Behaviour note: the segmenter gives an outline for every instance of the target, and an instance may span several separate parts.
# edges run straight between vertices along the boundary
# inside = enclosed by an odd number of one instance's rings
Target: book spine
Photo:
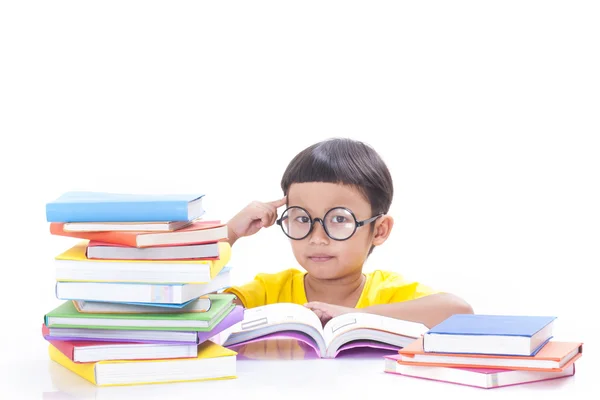
[[[64,367],[83,378],[96,385],[96,379],[95,368],[97,363],[89,363],[79,364],[72,361],[53,346],[49,343],[49,353],[50,359]]]
[[[48,203],[46,206],[46,216],[48,222],[142,222],[165,221],[188,221],[188,202],[184,201],[156,201],[154,202],[123,202],[71,203]]]

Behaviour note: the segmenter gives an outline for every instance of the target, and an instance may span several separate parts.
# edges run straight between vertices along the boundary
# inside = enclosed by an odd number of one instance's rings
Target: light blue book
[[[168,221],[190,221],[203,215],[204,211],[202,204],[203,194],[158,195],[126,194],[76,191],[64,193],[57,199],[46,204],[46,216],[48,222],[145,222]]]

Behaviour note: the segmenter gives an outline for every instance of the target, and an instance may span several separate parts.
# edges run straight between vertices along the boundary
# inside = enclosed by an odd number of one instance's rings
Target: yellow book
[[[228,242],[219,242],[219,260],[196,259],[174,260],[134,260],[90,259],[86,258],[86,252],[88,241],[82,241],[61,254],[55,257],[56,281],[107,282],[169,283],[192,283],[197,284],[210,282],[217,275],[229,261],[231,256],[231,248]]]
[[[228,379],[236,378],[236,352],[222,347],[211,341],[207,341],[199,345],[197,358],[166,359],[154,360],[127,360],[101,361],[93,363],[75,363],[53,346],[49,344],[49,355],[52,360],[90,382],[98,386],[114,386],[167,383],[193,381]]]

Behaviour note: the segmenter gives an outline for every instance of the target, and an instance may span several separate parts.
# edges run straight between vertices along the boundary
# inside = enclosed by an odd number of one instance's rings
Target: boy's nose
[[[329,238],[326,233],[322,224],[318,221],[314,221],[312,229],[312,233],[311,231],[309,238],[311,244],[328,244],[329,240]]]

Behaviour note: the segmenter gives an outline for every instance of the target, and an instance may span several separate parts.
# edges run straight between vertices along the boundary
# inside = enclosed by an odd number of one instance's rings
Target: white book
[[[88,340],[92,341],[97,340],[118,342],[119,341],[144,342],[159,342],[182,343],[197,344],[198,338],[198,333],[194,331],[178,331],[156,330],[142,330],[104,329],[76,328],[64,328],[48,327],[47,340]]]
[[[93,302],[82,300],[74,300],[73,303],[79,313],[89,313],[93,314],[97,313],[108,314],[153,314],[166,313],[171,314],[178,313],[205,312],[211,308],[211,299],[207,296],[192,301],[181,307],[165,306],[161,306],[153,304],[132,304],[122,303],[100,302]]]
[[[151,247],[141,248],[113,245],[105,243],[90,242],[87,248],[87,257],[91,259],[110,259],[133,260],[163,260],[186,259],[209,258],[214,258],[219,256],[219,248],[217,243],[211,243],[190,245]]]
[[[244,319],[234,327],[224,346],[238,345],[254,339],[262,338],[267,339],[274,336],[295,338],[303,340],[316,349],[321,358],[334,358],[345,345],[391,348],[397,348],[404,347],[426,332],[428,328],[423,324],[365,313],[349,313],[333,318],[324,326],[314,312],[301,305],[289,303],[277,303],[245,310]]]
[[[220,258],[216,260],[195,259],[179,260],[108,260],[88,259],[86,255],[87,242],[81,242],[56,257],[54,261],[57,281],[102,282],[167,283],[209,283],[229,261],[231,253],[229,244],[225,242],[218,242]]]
[[[101,361],[120,360],[140,360],[163,359],[186,358],[195,358],[198,354],[198,344],[136,343],[103,342],[83,341],[52,341],[51,339],[50,343],[70,358],[73,362],[86,363]]]
[[[194,299],[230,286],[230,267],[224,267],[218,275],[208,283],[198,284],[155,284],[108,282],[56,282],[56,298],[63,300],[81,300],[101,302],[145,303],[168,304],[182,304]]]
[[[193,221],[158,221],[154,222],[70,222],[64,223],[63,228],[65,232],[93,232],[116,231],[144,231],[151,232],[174,231],[190,225]]]

